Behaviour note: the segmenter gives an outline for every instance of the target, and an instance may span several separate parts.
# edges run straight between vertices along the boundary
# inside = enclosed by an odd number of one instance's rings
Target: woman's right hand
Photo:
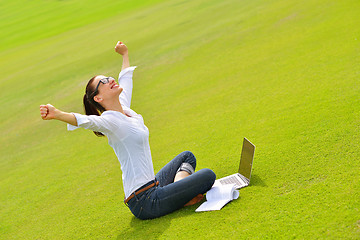
[[[70,124],[74,126],[77,126],[77,120],[74,114],[70,113],[64,112],[55,108],[55,107],[50,104],[46,104],[48,105],[40,105],[40,113],[43,120],[49,120],[54,119],[62,121]]]
[[[55,107],[50,104],[46,104],[48,105],[40,105],[40,113],[43,120],[47,120],[56,119],[55,114],[57,110]]]

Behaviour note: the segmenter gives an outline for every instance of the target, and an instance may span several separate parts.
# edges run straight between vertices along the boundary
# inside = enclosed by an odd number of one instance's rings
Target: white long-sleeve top
[[[145,125],[142,116],[131,109],[130,108],[133,84],[132,78],[135,67],[129,67],[121,71],[119,75],[119,85],[124,89],[119,97],[124,111],[128,116],[116,111],[104,111],[101,116],[89,115],[91,116],[73,113],[76,118],[78,126],[68,125],[68,130],[74,130],[80,127],[94,131],[100,132],[107,136],[109,144],[113,149],[121,165],[123,185],[126,198],[137,189],[155,178],[149,142],[149,130]]]

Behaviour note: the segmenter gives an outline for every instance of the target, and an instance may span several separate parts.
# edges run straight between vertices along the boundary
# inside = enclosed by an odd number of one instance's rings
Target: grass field
[[[135,1],[45,1],[1,0],[0,29],[1,105],[0,124],[0,239],[292,239],[360,239],[360,97],[360,1],[306,0],[301,2],[280,0],[253,0]],[[125,42],[129,48],[131,65],[138,66],[134,74],[133,110],[142,114],[150,131],[150,140],[155,172],[183,150],[191,150],[198,159],[198,168],[212,168],[219,178],[236,171],[243,137],[250,139],[257,147],[250,187],[240,190],[240,197],[217,212],[195,213],[196,205],[155,220],[143,221],[136,219],[122,202],[124,197],[119,164],[106,139],[96,138],[92,132],[81,129],[73,132],[66,131],[66,124],[54,121],[42,121],[38,109],[40,104],[50,103],[65,111],[83,113],[81,102],[86,82],[95,74],[117,76],[121,68],[122,57],[115,53],[113,48],[118,40]]]

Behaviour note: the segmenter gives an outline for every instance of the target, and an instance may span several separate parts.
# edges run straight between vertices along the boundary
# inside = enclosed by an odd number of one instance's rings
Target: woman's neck
[[[115,101],[111,101],[113,102],[106,104],[105,108],[106,110],[117,111],[122,113],[125,114],[124,109],[123,111],[122,105],[121,105],[119,100]]]

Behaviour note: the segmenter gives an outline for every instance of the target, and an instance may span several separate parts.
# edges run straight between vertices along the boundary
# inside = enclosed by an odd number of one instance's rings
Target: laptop
[[[230,184],[235,184],[235,188],[238,189],[248,186],[250,183],[250,181],[252,166],[255,150],[255,145],[252,144],[248,139],[244,138],[239,167],[238,171],[239,172],[232,175],[215,180],[215,184],[219,184],[223,185]]]

